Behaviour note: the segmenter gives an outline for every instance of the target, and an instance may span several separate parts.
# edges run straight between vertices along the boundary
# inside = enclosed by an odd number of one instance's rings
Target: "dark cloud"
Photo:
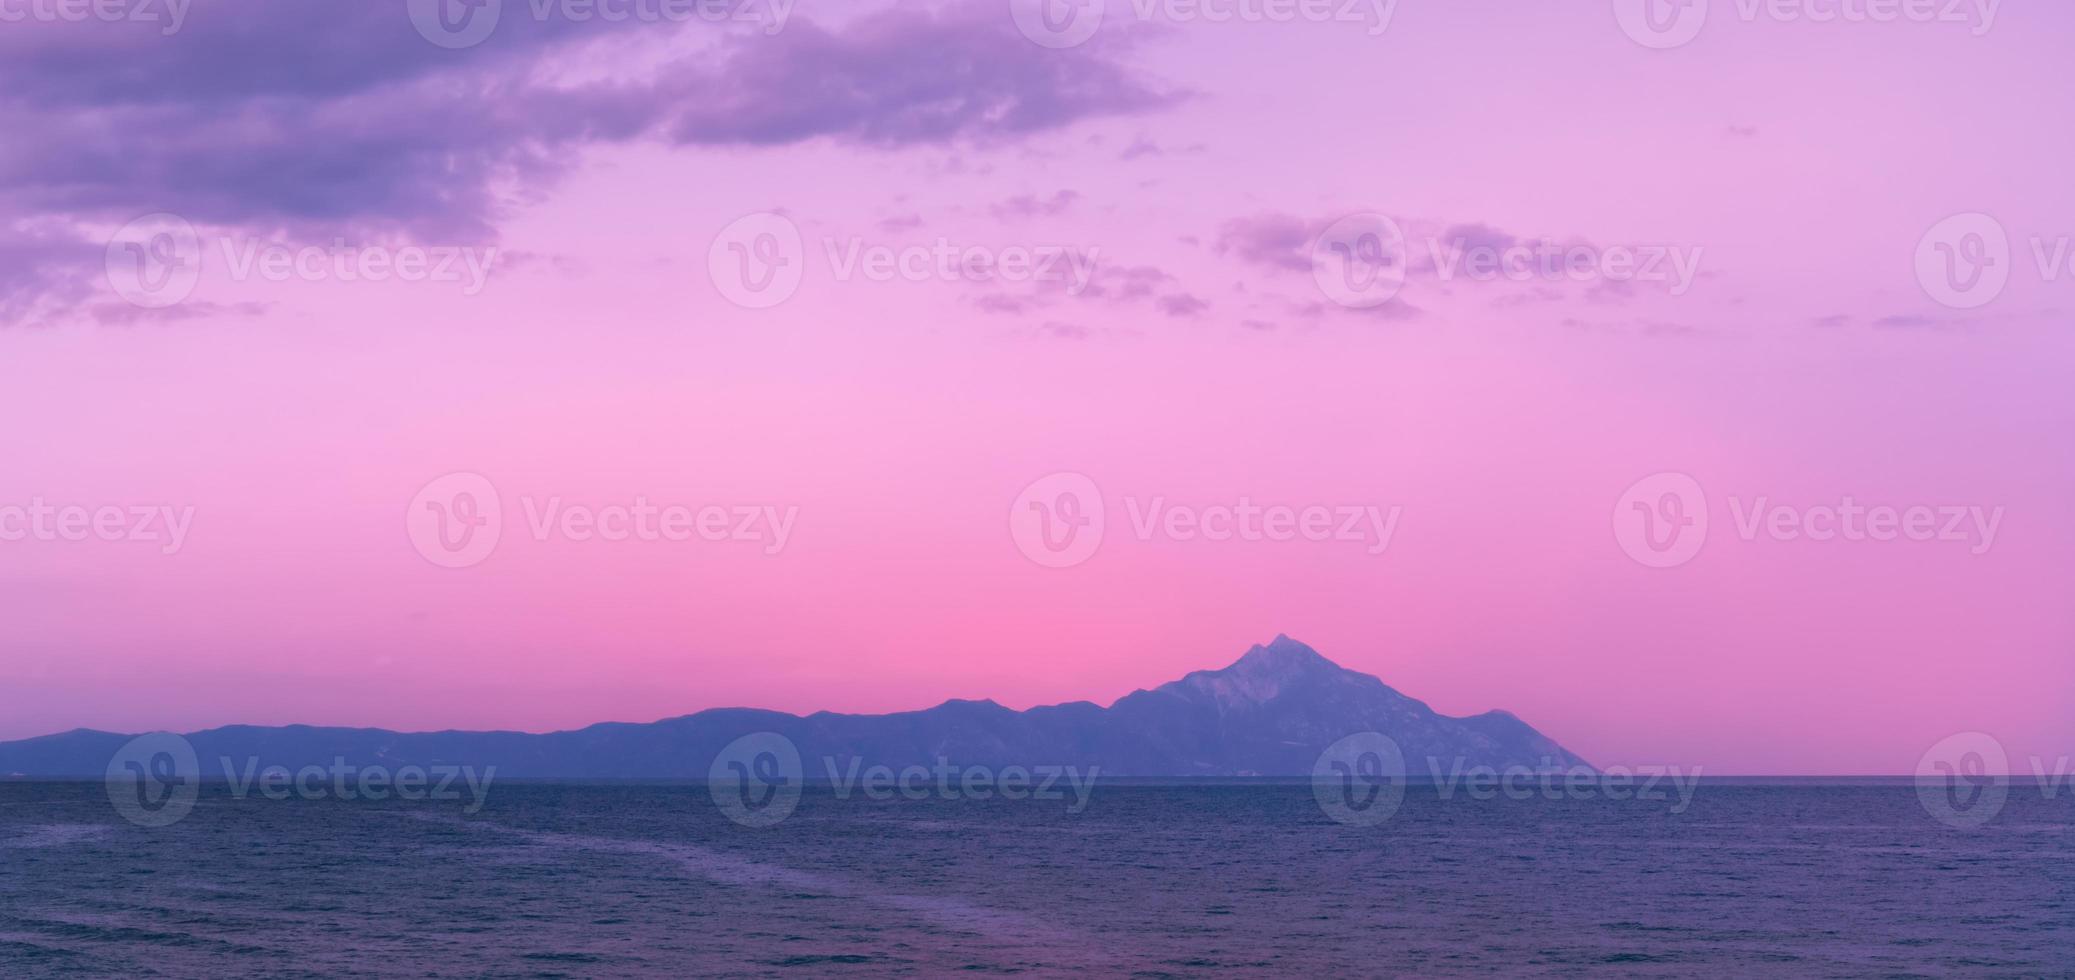
[[[937,10],[905,7],[825,27],[795,17],[775,36],[702,24],[674,25],[536,20],[525,3],[507,2],[495,35],[475,48],[444,50],[418,34],[402,3],[335,0],[196,0],[179,32],[165,37],[157,24],[25,22],[0,36],[0,228],[19,239],[30,224],[121,223],[141,214],[168,210],[200,225],[312,240],[340,233],[454,243],[491,241],[511,196],[537,195],[573,166],[588,145],[639,140],[691,146],[772,146],[828,138],[879,147],[1000,143],[1096,117],[1150,111],[1174,101],[1125,64],[1130,35],[1062,52],[1031,45],[992,4],[961,4]],[[75,284],[89,278],[99,248],[82,239],[54,242],[0,274],[0,317],[17,321],[27,307],[75,301]],[[567,81],[612,43],[662,45],[675,54],[632,79]]]

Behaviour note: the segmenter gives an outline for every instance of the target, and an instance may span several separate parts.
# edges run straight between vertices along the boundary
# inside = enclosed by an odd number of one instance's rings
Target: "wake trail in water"
[[[938,927],[977,935],[1004,948],[1027,952],[1034,959],[1049,959],[1066,947],[1100,965],[1116,965],[1117,957],[1103,953],[1094,939],[1017,912],[992,908],[955,897],[889,893],[875,886],[760,861],[693,844],[631,840],[561,832],[528,830],[480,820],[465,821],[433,814],[411,813],[408,818],[508,835],[543,846],[636,856],[674,864],[692,876],[726,886],[768,888],[844,899],[908,914]]]

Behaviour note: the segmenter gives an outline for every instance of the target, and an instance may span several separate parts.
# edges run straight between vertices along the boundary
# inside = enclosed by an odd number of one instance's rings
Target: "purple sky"
[[[1910,772],[1924,748],[1954,732],[1990,732],[2018,759],[2075,752],[2075,454],[2073,181],[2063,96],[2075,8],[1965,3],[1951,20],[1810,20],[1836,3],[1701,3],[1702,20],[1637,19],[1642,1],[1357,3],[1355,20],[1212,18],[1207,12],[1341,10],[1341,5],[1107,2],[1098,23],[1018,2],[749,4],[746,23],[646,16],[587,22],[548,0],[504,0],[489,35],[444,34],[430,4],[195,0],[174,24],[29,15],[0,33],[0,653],[0,737],[248,722],[547,729],[737,705],[878,712],[983,696],[1014,706],[1121,694],[1224,662],[1281,631],[1453,714],[1508,708],[1595,763],[1703,765],[1716,772]],[[450,550],[437,522],[462,518],[452,474],[479,474],[495,498],[496,545]],[[682,509],[681,535],[590,531],[642,506]],[[1064,495],[1104,524],[1056,552]],[[1664,521],[1700,512],[1708,525],[1664,548]]]

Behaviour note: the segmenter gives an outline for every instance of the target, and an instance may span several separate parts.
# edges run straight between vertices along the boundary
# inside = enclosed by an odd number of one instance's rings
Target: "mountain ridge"
[[[703,778],[715,755],[740,736],[769,730],[795,742],[804,758],[855,759],[897,767],[948,759],[959,765],[1078,764],[1121,776],[1292,776],[1309,774],[1321,751],[1347,736],[1375,730],[1398,743],[1415,772],[1425,763],[1550,771],[1591,765],[1502,708],[1465,717],[1444,716],[1371,675],[1342,667],[1299,641],[1280,634],[1222,668],[1192,671],[1177,680],[1127,693],[1105,706],[1085,699],[1016,710],[987,699],[949,699],[933,707],[885,714],[793,713],[746,707],[715,708],[651,722],[600,722],[582,728],[538,734],[509,731],[400,732],[377,728],[230,725],[185,734],[209,772],[211,758],[255,759],[293,769],[345,758],[359,765],[494,765],[507,778]],[[0,744],[0,776],[98,777],[130,735],[76,728],[72,731]]]

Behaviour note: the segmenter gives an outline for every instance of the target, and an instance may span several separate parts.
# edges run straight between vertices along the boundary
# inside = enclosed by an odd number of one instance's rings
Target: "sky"
[[[1906,773],[1942,738],[1982,731],[2021,761],[2075,753],[2074,451],[2075,190],[2063,71],[2075,10],[2058,4],[1374,2],[602,2],[366,3],[119,0],[103,8],[0,0],[0,567],[0,740],[72,729],[191,730],[231,723],[553,730],[735,706],[879,713],[987,696],[1012,707],[1118,696],[1230,661],[1281,632],[1453,715],[1507,708],[1592,762],[1759,774]]]

